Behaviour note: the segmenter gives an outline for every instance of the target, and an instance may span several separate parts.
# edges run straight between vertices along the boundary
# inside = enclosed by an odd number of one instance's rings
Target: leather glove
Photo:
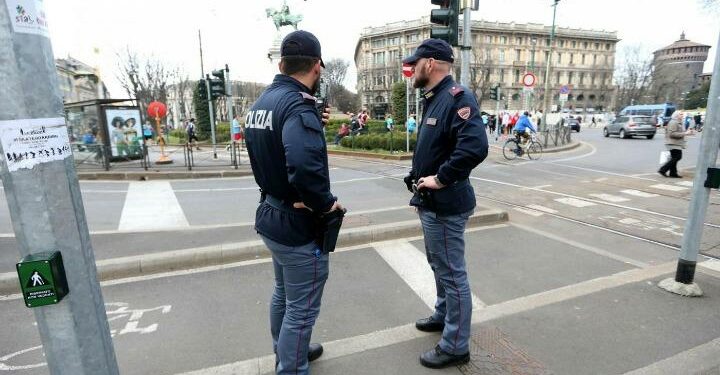
[[[413,182],[413,178],[412,174],[410,174],[405,177],[404,177],[403,181],[404,181],[409,192],[413,193],[413,187],[412,189]]]

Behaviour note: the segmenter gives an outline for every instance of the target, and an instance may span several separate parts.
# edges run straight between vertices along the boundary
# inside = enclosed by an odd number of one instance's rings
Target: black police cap
[[[425,39],[418,47],[413,55],[403,59],[403,63],[412,65],[416,64],[419,59],[424,58],[431,58],[452,63],[454,62],[453,49],[447,42],[439,39]]]
[[[321,47],[319,41],[312,33],[302,30],[297,30],[287,35],[283,40],[281,46],[281,57],[292,56],[299,56],[319,58],[323,69],[325,66],[321,56]]]

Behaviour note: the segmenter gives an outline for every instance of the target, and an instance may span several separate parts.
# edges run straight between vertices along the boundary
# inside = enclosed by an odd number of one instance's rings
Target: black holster
[[[325,253],[333,252],[335,249],[340,231],[346,211],[345,208],[341,210],[336,210],[316,217],[316,234],[315,239],[319,248]]]

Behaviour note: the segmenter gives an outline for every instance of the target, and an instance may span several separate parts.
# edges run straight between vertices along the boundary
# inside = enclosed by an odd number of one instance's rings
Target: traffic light
[[[453,46],[459,46],[459,26],[460,0],[431,0],[432,5],[440,5],[441,9],[433,9],[431,12],[430,19],[431,23],[440,25],[444,27],[432,27],[431,30],[430,37],[444,40]]]
[[[206,83],[205,79],[200,79],[196,88],[198,96],[203,100],[207,100],[207,90]]]
[[[498,100],[501,98],[500,87],[499,85],[491,88],[490,89],[490,99],[493,100]]]
[[[211,74],[218,79],[210,79],[210,91],[212,99],[213,100],[226,95],[225,71],[221,69],[219,70],[214,70]]]

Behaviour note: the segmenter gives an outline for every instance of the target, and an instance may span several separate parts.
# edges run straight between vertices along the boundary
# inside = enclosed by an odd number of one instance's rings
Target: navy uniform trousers
[[[309,374],[308,349],[314,325],[319,314],[324,286],[329,274],[329,254],[321,252],[317,245],[313,242],[302,246],[287,246],[261,236],[266,245],[271,250],[275,276],[275,287],[270,308],[270,320],[274,351],[278,354],[279,363],[277,369],[277,374],[296,374],[300,375]]]
[[[441,216],[431,211],[420,208],[418,210],[423,229],[426,253],[428,262],[433,270],[436,284],[437,298],[432,320],[437,321],[444,321],[445,325],[439,345],[444,352],[455,355],[460,355],[468,353],[472,310],[472,296],[467,276],[464,252],[464,233],[467,221],[474,211],[456,215]]]

